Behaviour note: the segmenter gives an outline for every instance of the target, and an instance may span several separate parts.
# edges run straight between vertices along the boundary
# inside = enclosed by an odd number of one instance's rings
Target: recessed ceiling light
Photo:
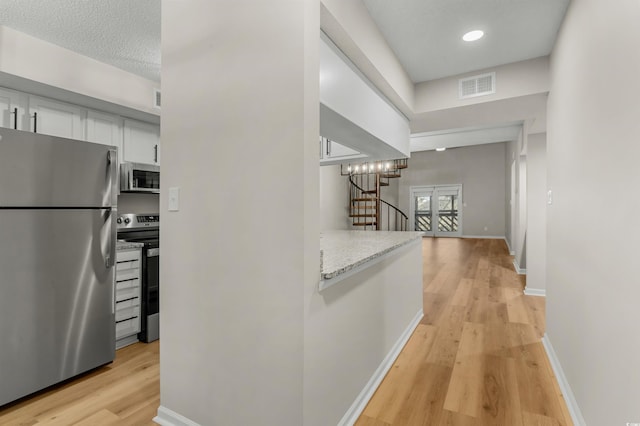
[[[439,147],[441,148],[436,148],[436,151],[441,152],[446,150],[446,147]]]
[[[462,36],[463,40],[469,42],[478,40],[483,37],[484,33],[483,31],[479,30],[476,30],[468,32]]]

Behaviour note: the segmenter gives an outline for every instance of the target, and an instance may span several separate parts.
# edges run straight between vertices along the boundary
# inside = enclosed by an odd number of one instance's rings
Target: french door
[[[461,213],[459,208],[462,192],[462,185],[438,185],[436,186],[412,186],[410,189],[410,212],[412,224],[415,231],[423,231],[426,235],[441,237],[445,236],[456,237],[461,236],[462,232]]]

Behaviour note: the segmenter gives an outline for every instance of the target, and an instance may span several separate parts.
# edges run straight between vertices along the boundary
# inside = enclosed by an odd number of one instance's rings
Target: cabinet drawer
[[[140,292],[137,283],[137,279],[135,284],[131,285],[131,282],[126,282],[118,283],[116,287],[116,302],[118,302],[140,296]],[[121,284],[126,286],[120,287]]]
[[[141,252],[138,248],[133,250],[127,250],[117,251],[117,262],[120,262],[136,260],[140,260]]]
[[[134,298],[123,299],[125,300],[120,300],[116,302],[116,320],[122,319],[126,319],[124,318],[119,318],[120,312],[124,312],[124,310],[130,308],[134,307],[138,307],[139,309],[140,301],[139,297],[132,297]],[[134,315],[129,315],[132,316]]]
[[[127,307],[120,309],[117,303],[115,315],[116,323],[133,318],[139,318],[140,314],[140,306],[133,306]]]
[[[138,269],[129,269],[127,270],[121,271],[117,271],[116,276],[116,282],[120,282],[128,280],[139,279],[140,275],[140,270]]]
[[[138,333],[140,330],[140,321],[139,317],[133,318],[117,322],[116,323],[116,340],[130,335]]]
[[[122,261],[118,259],[116,267],[117,272],[140,268],[140,259],[134,259],[130,260]]]

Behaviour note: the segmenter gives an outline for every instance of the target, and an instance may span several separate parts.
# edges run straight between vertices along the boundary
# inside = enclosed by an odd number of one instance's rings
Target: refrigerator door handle
[[[118,172],[117,149],[109,149],[107,156],[108,162],[110,169],[109,173],[110,197],[110,205],[117,205],[118,185]]]
[[[110,222],[109,226],[108,241],[108,248],[107,253],[105,259],[105,266],[107,269],[116,266],[116,238],[117,236],[115,231],[116,227],[117,210],[114,208],[107,211],[107,217],[106,221]]]

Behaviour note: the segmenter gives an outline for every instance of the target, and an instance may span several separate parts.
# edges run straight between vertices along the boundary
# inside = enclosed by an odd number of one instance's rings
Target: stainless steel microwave
[[[121,164],[120,169],[120,188],[121,192],[127,192],[160,193],[160,167],[158,166],[139,163],[133,163],[129,162]]]

